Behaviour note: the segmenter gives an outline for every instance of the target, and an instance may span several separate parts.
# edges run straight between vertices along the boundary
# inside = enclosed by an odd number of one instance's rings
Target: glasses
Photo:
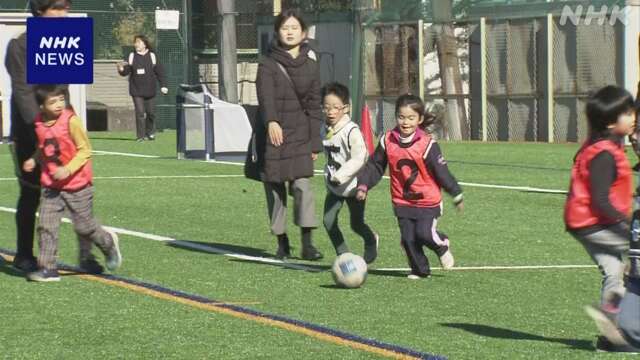
[[[322,110],[323,112],[324,113],[328,113],[334,111],[341,111],[348,107],[348,105],[344,105],[342,106],[332,106],[334,107],[324,106]]]

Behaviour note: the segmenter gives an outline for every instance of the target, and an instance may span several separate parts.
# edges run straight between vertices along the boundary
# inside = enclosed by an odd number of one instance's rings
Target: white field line
[[[169,237],[151,234],[115,227],[106,226],[104,227],[119,234],[131,236],[154,241],[163,242],[185,248],[223,255],[231,258],[268,264],[278,265],[287,268],[312,272],[320,272],[325,271],[316,267],[269,258],[252,256],[234,252],[208,245],[179,240]],[[575,269],[596,268],[596,265],[527,265],[523,266],[486,266],[456,267],[451,270],[456,271],[483,271],[506,270],[533,270],[556,269]],[[410,268],[373,268],[372,270],[392,272],[409,272]],[[15,213],[17,209],[4,207],[0,207],[0,211],[11,213]],[[66,223],[71,223],[70,219],[64,218],[61,220]],[[434,270],[442,268],[435,267]]]
[[[108,226],[104,227],[117,233],[154,241],[163,242],[185,248],[223,255],[229,257],[242,260],[278,265],[287,268],[312,272],[317,272],[324,271],[314,267],[308,266],[270,258],[259,257],[236,253],[223,249],[208,245],[200,244],[187,241],[179,240],[169,237],[151,234],[120,228]],[[15,213],[17,209],[4,207],[0,207],[0,211],[11,213]],[[63,217],[62,221],[66,223],[71,223],[71,220]]]
[[[105,155],[124,156],[128,157],[147,158],[160,158],[160,156],[154,155],[148,155],[131,153],[115,152],[108,151],[92,150],[92,153],[96,155]]]
[[[521,191],[528,192],[559,194],[567,194],[567,190],[549,189],[524,186],[515,186],[501,185],[487,184],[464,182],[460,182],[460,185],[471,187],[486,188]],[[112,152],[95,150],[92,152],[99,154],[114,155],[149,158],[159,158],[159,156],[144,155],[140,154]],[[201,161],[203,162],[213,164],[218,164],[240,166],[244,166],[244,164],[240,163],[224,161],[208,160],[210,161]],[[323,174],[323,170],[315,170],[315,174]],[[389,179],[389,176],[383,176],[383,179]],[[0,179],[1,182],[5,179]]]
[[[244,175],[238,174],[214,174],[210,175],[161,175],[153,176],[155,175],[141,176],[98,176],[92,178],[95,180],[125,180],[148,179],[188,179],[211,178],[237,178],[244,177]],[[16,178],[0,178],[0,181],[17,181]]]

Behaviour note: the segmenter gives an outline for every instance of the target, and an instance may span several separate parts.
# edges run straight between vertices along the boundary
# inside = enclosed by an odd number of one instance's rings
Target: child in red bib
[[[380,181],[388,164],[390,180],[390,187],[394,212],[398,220],[401,233],[401,244],[407,256],[411,270],[410,279],[418,279],[429,276],[431,272],[428,260],[423,251],[425,245],[437,254],[443,269],[451,269],[454,265],[454,260],[449,247],[449,240],[446,235],[436,230],[438,217],[442,215],[442,204],[441,187],[451,195],[458,210],[463,210],[463,197],[461,188],[450,172],[438,145],[432,137],[421,128],[425,125],[425,105],[419,97],[411,95],[404,95],[397,99],[395,111],[398,125],[392,130],[384,134],[373,156],[358,176],[358,191],[356,197],[360,200],[366,200],[367,191]]]
[[[42,85],[35,88],[36,99],[41,109],[35,121],[35,130],[37,137],[37,150],[33,157],[24,162],[23,169],[26,173],[33,171],[38,161],[42,170],[40,180],[43,189],[41,201],[40,216],[38,228],[40,253],[38,259],[38,271],[27,273],[27,278],[32,281],[60,281],[56,261],[58,242],[58,232],[63,213],[67,209],[70,213],[76,234],[80,243],[80,267],[83,272],[100,273],[104,270],[91,254],[91,245],[95,243],[105,255],[107,268],[113,270],[120,266],[122,259],[118,245],[118,239],[115,233],[103,229],[94,218],[92,208],[93,193],[91,159],[91,147],[80,120],[72,110],[67,107],[66,98],[67,94],[66,87],[55,85]]]
[[[631,216],[633,180],[631,167],[624,151],[624,137],[633,132],[635,120],[635,107],[633,98],[626,90],[615,86],[608,86],[601,89],[589,98],[586,109],[589,126],[589,136],[575,156],[571,176],[570,190],[565,204],[564,219],[567,230],[581,243],[592,258],[598,265],[603,275],[601,295],[601,308],[609,313],[617,313],[620,300],[625,291],[623,282],[624,266],[622,258],[629,248],[629,225]]]

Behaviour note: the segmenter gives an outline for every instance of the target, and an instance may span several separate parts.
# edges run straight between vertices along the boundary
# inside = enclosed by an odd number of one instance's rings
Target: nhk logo
[[[93,83],[93,22],[91,18],[45,18],[36,17],[27,19],[27,81],[31,84],[45,83],[82,84],[88,84]]]
[[[628,23],[627,13],[630,9],[626,6],[621,8],[617,5],[615,5],[610,8],[603,4],[598,11],[593,5],[589,5],[586,9],[581,5],[574,6],[575,8],[569,5],[564,5],[559,22],[563,27],[569,19],[573,25],[576,26],[582,21],[584,25],[590,25],[592,21],[594,21],[601,26],[608,22],[612,27],[618,21],[625,25]]]
[[[40,66],[44,66],[48,65],[53,66],[58,65],[69,65],[73,64],[79,66],[85,65],[84,54],[80,52],[74,53],[43,52],[43,49],[76,49],[80,49],[79,43],[81,39],[80,37],[73,37],[69,38],[65,37],[42,37],[39,47],[39,52],[35,54],[36,56],[36,65]]]

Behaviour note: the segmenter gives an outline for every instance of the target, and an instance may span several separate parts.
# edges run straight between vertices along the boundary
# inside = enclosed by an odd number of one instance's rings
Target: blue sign
[[[68,17],[54,18],[33,17],[27,19],[27,84],[93,84],[93,18],[72,18]]]

